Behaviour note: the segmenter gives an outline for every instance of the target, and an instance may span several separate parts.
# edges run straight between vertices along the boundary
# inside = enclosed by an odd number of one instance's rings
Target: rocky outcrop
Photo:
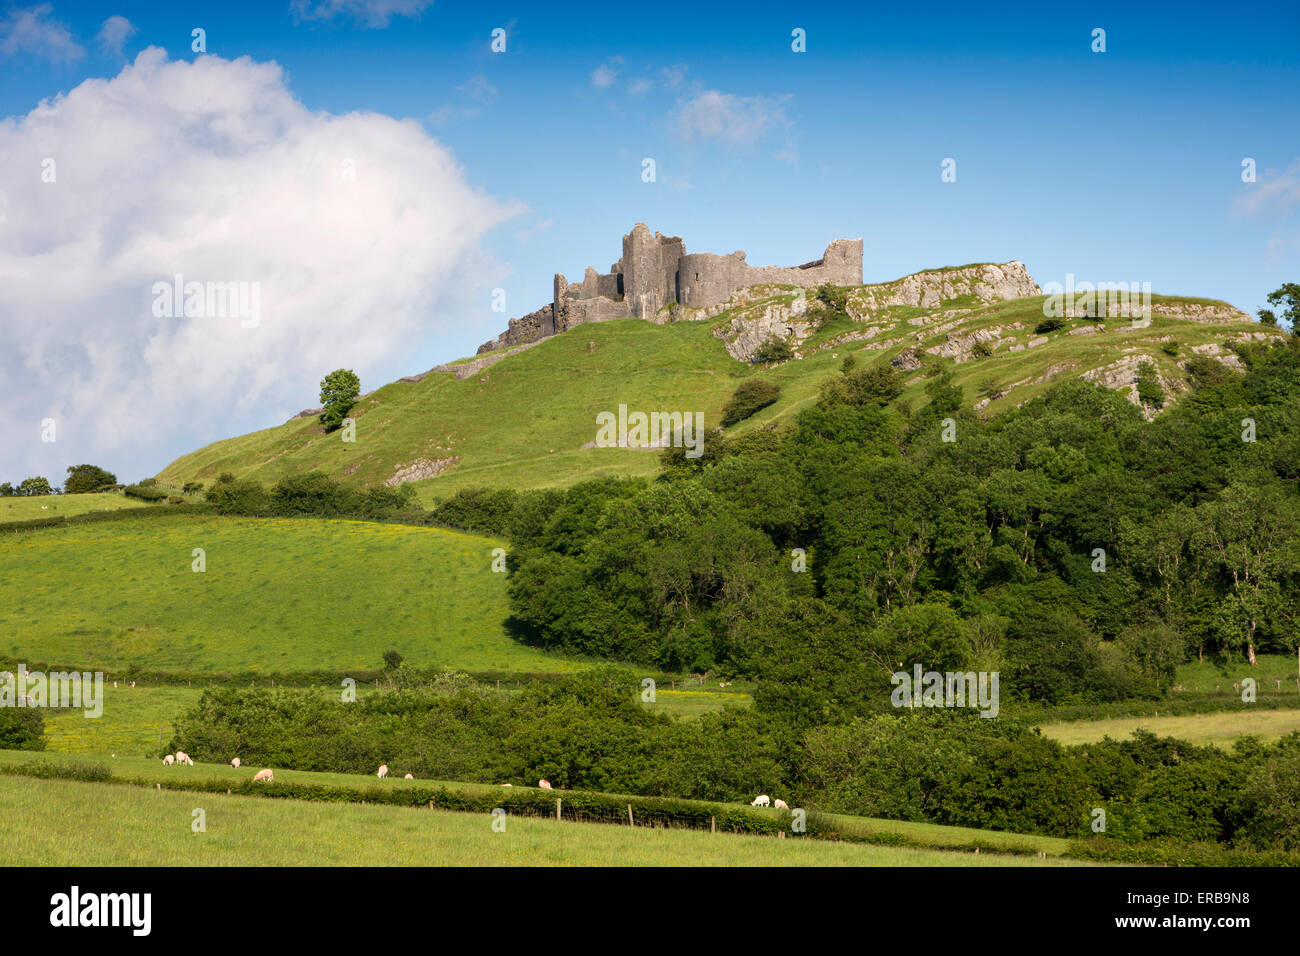
[[[807,306],[804,297],[796,297],[791,303],[771,302],[743,310],[732,318],[729,324],[714,329],[714,335],[723,340],[724,346],[730,355],[742,362],[750,362],[758,348],[772,338],[802,340],[812,331],[812,325],[805,317]]]
[[[463,362],[450,363],[437,366],[425,372],[410,376],[402,377],[397,381],[413,383],[418,382],[428,375],[436,373],[451,373],[458,379],[464,379],[472,376],[508,356],[516,354],[540,344],[540,339],[516,346],[498,354],[489,355]]]
[[[907,306],[923,308],[936,308],[944,302],[966,296],[973,296],[984,302],[1041,295],[1041,291],[1020,261],[1013,260],[1000,265],[983,264],[920,272],[889,283],[867,286],[850,294],[848,306],[850,317],[862,322],[881,310],[893,306]]]
[[[438,459],[420,458],[404,466],[400,465],[395,466],[395,474],[383,483],[387,486],[394,486],[430,478],[438,475],[459,461],[459,456]]]

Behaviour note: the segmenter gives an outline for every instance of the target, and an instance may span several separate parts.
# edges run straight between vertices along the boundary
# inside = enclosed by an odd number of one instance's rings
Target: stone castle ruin
[[[742,250],[724,256],[705,253],[687,254],[683,239],[650,232],[645,223],[638,223],[622,240],[622,256],[604,275],[589,266],[581,283],[569,283],[564,274],[555,274],[552,302],[525,316],[509,320],[509,328],[496,339],[479,346],[478,353],[534,342],[585,323],[624,318],[638,318],[661,323],[670,320],[674,305],[705,309],[726,302],[735,291],[759,284],[780,283],[811,289],[823,283],[861,286],[863,271],[863,240],[838,239],[831,242],[821,259],[792,267],[750,266]]]

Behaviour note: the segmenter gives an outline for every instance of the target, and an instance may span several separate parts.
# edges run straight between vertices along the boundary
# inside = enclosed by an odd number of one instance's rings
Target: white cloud
[[[667,67],[661,69],[665,84],[671,89],[676,89],[680,88],[685,79],[688,70],[688,66],[679,64]]]
[[[163,449],[201,444],[195,436],[231,436],[313,404],[321,376],[339,365],[356,369],[368,389],[367,370],[403,352],[453,310],[457,287],[486,283],[491,266],[478,247],[483,234],[516,211],[471,188],[453,155],[413,121],[360,112],[337,115],[309,110],[286,89],[279,65],[207,56],[176,62],[152,46],[111,80],[89,80],[22,116],[0,120],[0,208],[8,211],[0,237],[0,396],[0,467],[10,479],[37,471],[59,478],[62,466],[83,460],[155,462]],[[239,318],[155,318],[153,285],[180,273],[189,281],[260,283],[260,325],[243,329]],[[59,424],[57,446],[40,444],[40,421],[49,416]],[[42,182],[38,156],[55,160],[55,182]]]
[[[118,15],[114,15],[105,20],[102,25],[97,37],[98,44],[104,53],[120,59],[124,54],[124,45],[127,39],[137,32],[137,28],[124,17]]]
[[[628,93],[632,96],[639,96],[647,93],[653,88],[653,83],[649,79],[643,78],[639,78],[630,82],[628,86]]]
[[[553,218],[548,218],[516,232],[515,237],[518,241],[525,242],[532,238],[543,231],[550,228],[554,223]]]
[[[590,79],[593,86],[599,89],[605,89],[612,85],[617,79],[618,72],[607,65],[603,64],[595,69],[590,75]]]
[[[51,18],[52,6],[47,3],[28,8],[12,8],[0,22],[0,57],[12,57],[26,54],[58,63],[70,63],[82,58],[85,52],[64,24]]]
[[[313,0],[292,0],[291,7],[297,20],[330,20],[340,16],[348,18],[367,28],[386,28],[391,17],[398,16],[416,19],[431,5],[432,0]]]
[[[1237,216],[1252,217],[1264,213],[1286,216],[1294,206],[1300,205],[1300,160],[1296,160],[1283,174],[1269,168],[1256,183],[1242,185],[1242,192],[1232,204],[1232,210]]]
[[[466,83],[455,87],[454,90],[458,96],[459,103],[446,103],[430,113],[430,121],[437,125],[444,125],[458,118],[473,118],[481,112],[481,108],[493,104],[497,98],[498,90],[480,73],[475,73]],[[459,105],[467,103],[476,105]]]
[[[783,104],[789,98],[744,97],[709,89],[686,101],[679,101],[675,109],[677,134],[686,141],[707,140],[718,140],[730,147],[748,147],[769,133],[779,130],[787,130],[791,125],[785,114]]]

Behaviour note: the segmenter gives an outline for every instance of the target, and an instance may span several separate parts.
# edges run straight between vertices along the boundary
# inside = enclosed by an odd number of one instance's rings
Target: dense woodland
[[[669,448],[658,481],[600,480],[553,492],[466,492],[438,507],[444,523],[508,535],[513,624],[521,638],[553,648],[673,669],[748,674],[761,680],[760,702],[809,721],[870,712],[888,697],[888,674],[918,664],[939,670],[999,670],[1012,698],[1057,703],[1162,695],[1184,659],[1206,656],[1249,663],[1257,652],[1295,652],[1300,610],[1300,347],[1240,350],[1244,375],[1205,358],[1189,363],[1194,387],[1175,407],[1151,421],[1119,394],[1081,381],[1065,382],[1042,398],[987,421],[976,418],[941,366],[930,367],[929,403],[914,412],[898,405],[899,372],[847,365],[788,429],[763,429],[734,438],[715,431],[697,460]]]

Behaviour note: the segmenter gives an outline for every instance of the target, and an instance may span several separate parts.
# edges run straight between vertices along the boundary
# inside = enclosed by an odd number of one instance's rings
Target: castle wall
[[[552,304],[509,323],[509,328],[497,339],[480,347],[480,352],[528,341],[558,333],[581,324],[630,317],[661,321],[659,310],[672,301],[697,309],[723,304],[735,291],[757,284],[781,283],[809,289],[826,282],[859,287],[862,283],[863,240],[834,240],[821,259],[798,267],[748,266],[743,250],[724,256],[709,254],[687,254],[683,239],[650,232],[645,223],[638,223],[622,240],[623,255],[605,275],[588,266],[581,283],[570,283],[562,273],[554,274]]]

